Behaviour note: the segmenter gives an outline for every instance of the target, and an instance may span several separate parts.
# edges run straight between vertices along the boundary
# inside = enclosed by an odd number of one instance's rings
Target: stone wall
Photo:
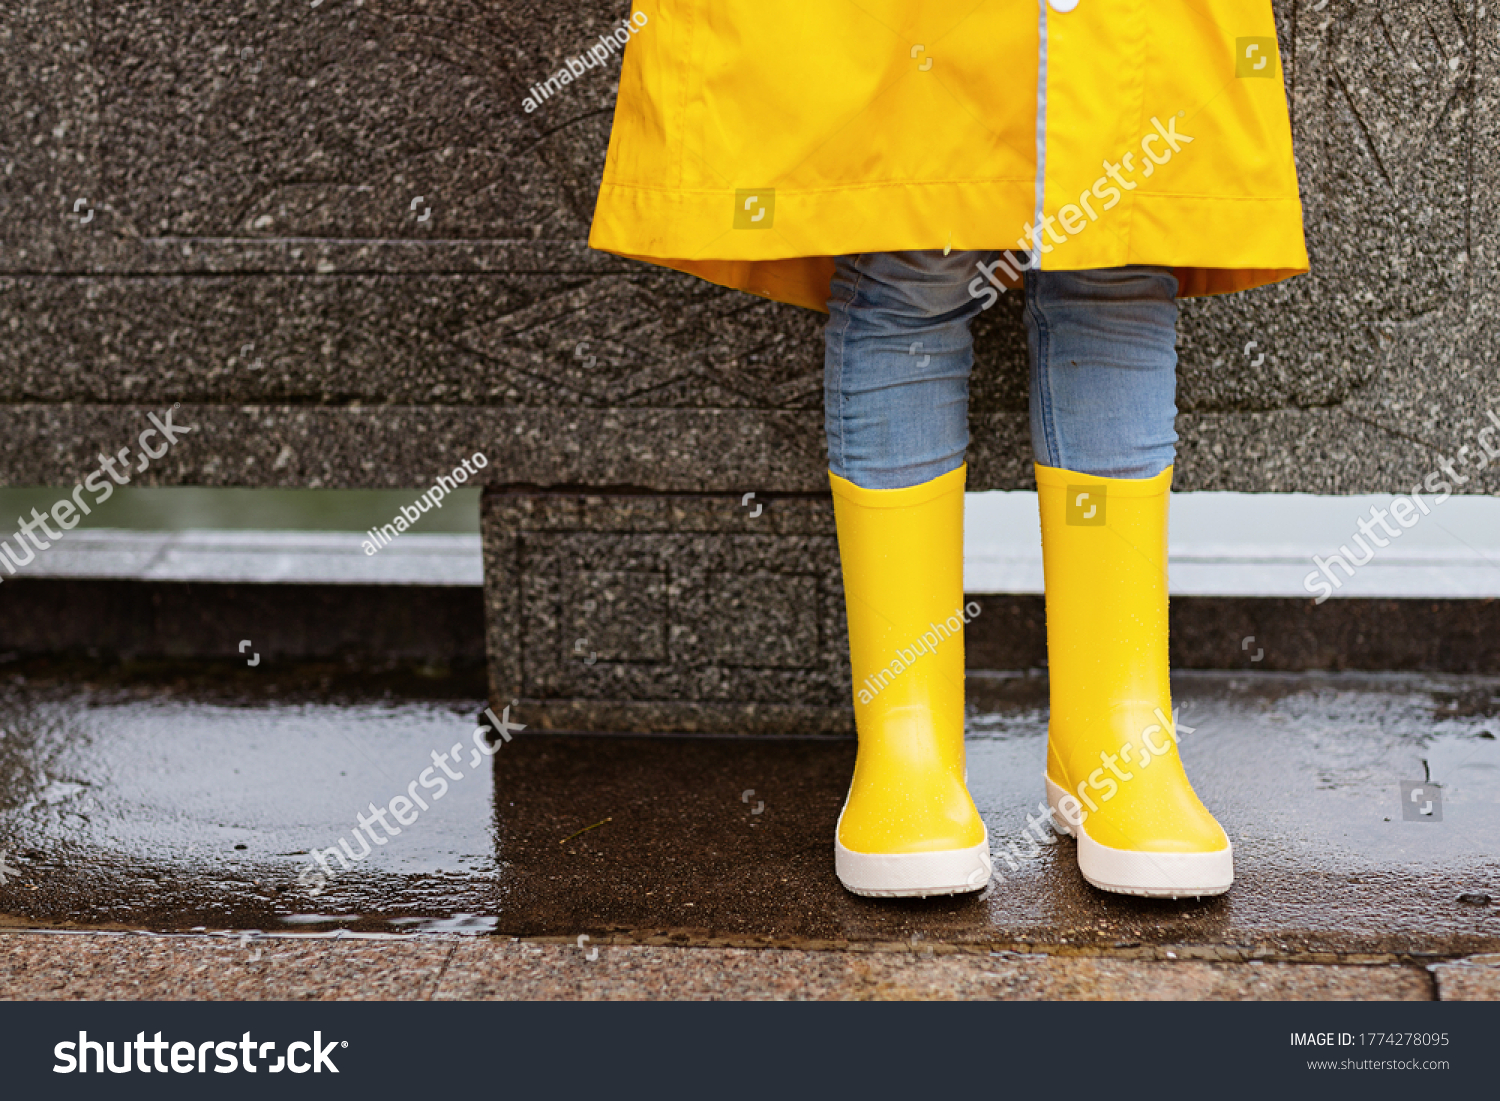
[[[588,251],[584,242],[611,118],[614,70],[594,70],[529,116],[520,109],[524,90],[625,13],[618,2],[552,6],[488,0],[131,0],[12,0],[0,24],[0,361],[0,483],[70,482],[132,437],[146,410],[180,402],[201,433],[144,478],[162,483],[349,486],[420,485],[453,455],[487,451],[495,483],[633,485],[654,490],[820,491],[820,317]],[[1184,306],[1181,350],[1181,488],[1350,492],[1403,488],[1460,445],[1495,399],[1496,111],[1500,14],[1468,0],[1367,5],[1278,3],[1314,274],[1282,286]],[[979,320],[971,486],[990,489],[1028,485],[1023,341],[1013,300]],[[1471,488],[1500,489],[1493,467]]]
[[[560,726],[828,730],[848,723],[831,688],[843,651],[827,504],[787,505],[788,527],[742,531],[741,498],[823,494],[820,316],[589,251],[584,243],[611,120],[615,71],[595,69],[530,116],[520,109],[525,90],[626,13],[618,2],[558,6],[493,0],[9,0],[0,29],[0,484],[73,483],[138,435],[147,412],[173,405],[196,431],[136,480],[156,484],[347,487],[420,486],[476,450],[491,457],[484,510],[492,685],[496,699],[525,696]],[[1466,0],[1384,3],[1277,3],[1313,267],[1310,277],[1229,298],[1183,304],[1178,488],[1352,493],[1407,489],[1465,444],[1496,400],[1500,11]],[[1028,487],[1024,345],[1014,295],[978,321],[970,488]],[[595,667],[575,666],[572,645],[589,630],[568,593],[636,614],[591,629],[610,639]],[[700,590],[651,566],[673,549],[694,556]],[[1490,464],[1464,491],[1500,492],[1500,464]],[[797,669],[777,662],[813,642],[817,650]],[[735,629],[747,622],[767,637],[750,649]]]

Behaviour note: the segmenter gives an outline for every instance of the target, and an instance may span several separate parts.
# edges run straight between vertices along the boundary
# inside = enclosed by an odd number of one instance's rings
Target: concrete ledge
[[[657,492],[778,493],[827,492],[826,453],[820,409],[559,407],[538,405],[221,405],[182,403],[176,421],[198,428],[137,478],[137,484],[335,488],[416,488],[478,451],[488,455],[487,484],[568,487],[597,491],[624,485]],[[1337,408],[1183,415],[1176,422],[1180,439],[1175,488],[1184,491],[1371,493],[1404,491],[1436,469],[1438,449]],[[47,441],[45,446],[14,447],[0,454],[0,485],[72,485],[98,467],[97,456],[133,444],[162,404],[0,404],[0,438]],[[1034,487],[1025,412],[972,413],[969,489],[1025,489]],[[1470,493],[1500,493],[1500,463],[1492,463],[1463,487]],[[1444,445],[1464,438],[1454,431]],[[1471,417],[1469,431],[1485,423]]]
[[[327,532],[186,531],[148,532],[96,529],[71,532],[20,570],[19,577],[121,579],[144,581],[364,585],[482,586],[482,561],[479,535],[456,534],[407,534],[370,556],[361,547],[366,537],[359,533]]]
[[[1332,671],[1355,670],[1500,674],[1500,600],[1340,599],[1316,606],[1310,599],[1238,597],[1174,596],[1169,608],[1169,648],[1172,667],[1179,670]],[[974,595],[982,610],[966,631],[966,663],[971,670],[1044,669],[1047,659],[1044,601],[1042,595]]]
[[[1425,514],[1410,506],[1415,521],[1407,528],[1392,525],[1385,536],[1372,519],[1377,515],[1389,518],[1391,496],[1176,492],[1172,497],[1169,548],[1170,585],[1172,596],[1263,597],[1307,598],[1318,593],[1303,586],[1310,573],[1317,575],[1316,559],[1328,560],[1354,541],[1361,519],[1374,533],[1363,545],[1374,556],[1350,576],[1333,562],[1328,571],[1339,586],[1324,585],[1335,599],[1486,599],[1500,597],[1500,501],[1488,496],[1454,495],[1439,503],[1433,494],[1423,498]],[[966,500],[965,591],[972,593],[1042,593],[1044,589],[1038,510],[1034,493],[971,493]]]
[[[482,603],[478,589],[453,586],[329,584],[265,585],[79,578],[17,578],[0,585],[0,655],[9,657],[78,654],[109,661],[159,660],[229,662],[244,668],[253,653],[260,654],[259,673],[289,662],[335,661],[363,666],[478,667],[485,661]],[[240,642],[249,639],[251,652],[241,653]]]
[[[1431,984],[1419,968],[1398,965],[1234,964],[1003,953],[934,954],[895,950],[863,951],[671,947],[611,944],[600,939],[594,962],[576,947],[499,938],[410,937],[336,940],[278,936],[147,936],[99,933],[63,935],[0,932],[0,998],[11,1000],[724,1000],[1334,1000],[1349,1001],[1432,1000]]]
[[[72,577],[12,579],[0,587],[0,655],[35,656],[81,653],[102,660],[244,661],[237,644],[247,636],[268,662],[337,660],[378,665],[395,661],[424,666],[478,665],[485,657],[483,598],[479,589],[467,586],[327,584],[231,584]],[[1340,600],[1317,606],[1305,599],[1178,597],[1170,604],[1171,660],[1175,669],[1415,671],[1500,675],[1500,601]],[[1047,662],[1044,602],[1040,595],[970,594],[982,611],[966,631],[966,661],[971,670],[1043,670]],[[702,702],[681,704],[688,729],[836,734],[851,729],[822,703],[809,705],[790,694],[782,698],[727,705]],[[527,714],[539,729],[648,730],[659,702],[543,696]],[[557,662],[579,662],[582,676],[599,668],[580,665],[589,656],[560,645]],[[513,645],[501,639],[502,655],[513,654]],[[517,695],[493,694],[502,705]]]
[[[18,576],[252,583],[442,585],[478,587],[483,583],[481,538],[466,534],[407,534],[370,556],[363,551],[363,533],[337,532],[224,530],[147,531],[80,528],[37,555]],[[1316,556],[1332,555],[1354,526],[1339,520],[1374,498],[1325,498],[1239,494],[1177,494],[1173,503],[1170,568],[1172,596],[1277,597],[1306,598],[1305,580]],[[1500,528],[1500,500],[1468,497],[1446,504],[1428,528],[1414,529],[1347,579],[1339,570],[1337,598],[1491,599],[1500,596],[1500,547],[1493,545]],[[1044,582],[1035,496],[1028,493],[975,493],[967,501],[964,590],[971,594],[1041,594]],[[1236,525],[1225,524],[1226,513],[1235,513]]]

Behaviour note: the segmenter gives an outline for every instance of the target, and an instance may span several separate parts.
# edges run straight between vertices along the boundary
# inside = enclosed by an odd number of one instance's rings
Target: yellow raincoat
[[[646,19],[626,49],[611,140],[590,238],[593,248],[656,263],[773,299],[825,311],[834,255],[863,252],[945,248],[1039,250],[1043,270],[1071,270],[1145,264],[1173,267],[1183,296],[1224,293],[1280,280],[1307,270],[1300,201],[1270,0],[636,0]]]

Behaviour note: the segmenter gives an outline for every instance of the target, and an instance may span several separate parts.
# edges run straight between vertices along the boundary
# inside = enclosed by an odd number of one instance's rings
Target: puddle
[[[829,843],[854,760],[852,740],[594,738],[522,734],[491,757],[474,754],[469,741],[480,699],[321,697],[304,684],[293,694],[219,687],[207,697],[140,684],[0,679],[0,922],[33,927],[215,932],[281,929],[280,936],[509,935],[538,937],[617,936],[664,943],[897,941],[960,942],[998,948],[1036,942],[1105,946],[1163,943],[1269,944],[1290,951],[1500,951],[1500,753],[1492,679],[1450,677],[1190,673],[1173,681],[1184,721],[1194,727],[1181,749],[1199,791],[1235,842],[1237,885],[1228,896],[1199,904],[1105,896],[1081,882],[1070,841],[1028,845],[980,897],[874,901],[845,894],[834,879]],[[999,854],[1038,811],[1047,722],[1045,678],[1035,675],[971,681],[968,765],[972,792]],[[1412,782],[1433,813],[1412,818],[1407,803]],[[310,891],[320,852],[328,875]]]
[[[480,935],[494,932],[498,925],[498,917],[463,914],[456,914],[447,918],[421,918],[411,917],[390,919],[389,924],[415,933],[440,933],[470,935]]]

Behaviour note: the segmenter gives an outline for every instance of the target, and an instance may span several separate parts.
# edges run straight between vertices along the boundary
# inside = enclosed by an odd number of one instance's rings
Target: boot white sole
[[[922,853],[898,854],[871,854],[855,852],[842,845],[837,828],[835,836],[835,864],[838,877],[845,888],[858,895],[873,897],[922,897],[952,895],[982,890],[989,881],[992,867],[986,826],[983,842],[969,848]]]
[[[1076,837],[1079,868],[1086,880],[1097,888],[1109,892],[1148,897],[1175,898],[1219,896],[1230,889],[1234,880],[1232,843],[1222,850],[1202,853],[1164,853],[1117,849],[1100,844],[1089,837],[1082,822],[1070,822],[1062,812],[1058,801],[1069,793],[1044,774],[1049,805],[1056,812],[1052,818],[1053,825],[1062,832]]]

